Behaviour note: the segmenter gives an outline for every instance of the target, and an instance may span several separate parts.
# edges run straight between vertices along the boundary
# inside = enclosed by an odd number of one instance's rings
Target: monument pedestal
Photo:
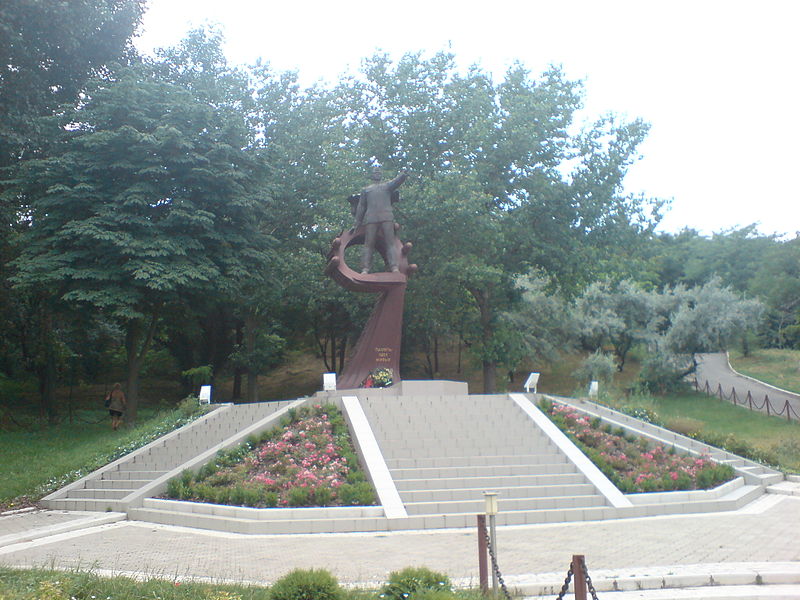
[[[343,232],[333,242],[325,272],[344,288],[351,291],[380,294],[372,313],[357,343],[353,354],[343,372],[338,376],[337,387],[341,389],[359,388],[370,373],[380,369],[391,369],[394,384],[400,381],[399,369],[404,298],[408,274],[416,270],[416,265],[409,265],[406,255],[411,248],[411,243],[403,244],[396,237],[394,241],[396,254],[399,258],[398,272],[359,273],[350,268],[345,261],[345,251],[350,246],[364,243],[364,226],[356,230]],[[380,236],[376,248],[385,258],[387,249],[385,240]]]

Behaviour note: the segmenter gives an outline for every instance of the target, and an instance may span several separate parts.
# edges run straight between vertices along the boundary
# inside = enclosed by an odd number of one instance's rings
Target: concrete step
[[[131,508],[128,512],[130,519],[171,525],[246,534],[303,534],[329,532],[368,532],[388,529],[386,517],[374,517],[327,519],[250,519],[178,512],[146,508]]]
[[[418,448],[410,447],[397,448],[384,446],[379,439],[378,444],[384,454],[385,459],[390,460],[394,459],[415,458],[461,457],[467,456],[471,453],[478,455],[508,455],[518,451],[528,454],[537,453],[540,449],[526,447],[522,445],[488,446],[481,448],[474,446],[453,446],[427,447]]]
[[[470,500],[478,497],[483,498],[483,491],[496,491],[500,499],[529,498],[541,498],[583,496],[589,496],[596,493],[595,487],[587,483],[580,484],[552,485],[548,484],[535,486],[494,487],[490,490],[480,487],[472,488],[450,489],[407,490],[400,492],[403,501],[408,503],[434,501],[457,501]]]
[[[125,463],[117,470],[111,470],[103,472],[102,475],[102,480],[117,480],[121,479],[134,480],[144,480],[151,481],[169,472],[165,470],[152,471],[138,470],[130,470],[126,467],[129,465]]]
[[[94,499],[70,498],[64,498],[52,499],[48,501],[48,508],[55,510],[82,511],[105,512],[125,512],[125,508],[122,502],[116,499]]]
[[[491,476],[464,478],[403,479],[394,482],[398,491],[413,490],[480,488],[491,490],[497,487],[548,485],[557,486],[566,484],[585,483],[583,474],[571,473],[566,474],[534,475],[504,476]]]
[[[153,480],[121,479],[93,479],[91,480],[87,480],[84,484],[84,488],[101,489],[126,489],[131,490],[138,489]]]
[[[71,490],[66,498],[71,499],[94,499],[98,500],[115,499],[120,499],[130,494],[134,490],[130,489],[85,489],[81,489]]]
[[[576,472],[574,465],[564,462],[553,464],[544,463],[538,464],[501,465],[467,466],[447,467],[434,467],[399,469],[391,469],[392,478],[396,480],[407,479],[462,478],[498,476],[535,475],[572,473]]]
[[[542,463],[555,464],[559,462],[567,462],[567,458],[562,454],[554,452],[527,454],[464,456],[416,458],[386,459],[386,463],[389,469],[471,466],[529,464],[538,464]]]
[[[498,498],[498,505],[500,512],[513,511],[529,511],[551,509],[566,509],[607,506],[605,498],[599,495],[583,495],[583,496],[540,498]],[[417,515],[424,514],[443,514],[461,513],[478,514],[483,512],[485,508],[485,502],[482,495],[469,500],[456,501],[422,502],[406,502],[405,506],[408,513]]]
[[[287,520],[310,519],[377,518],[384,516],[384,512],[382,506],[342,506],[287,508],[257,508],[240,506],[224,505],[153,498],[143,500],[143,508],[182,513],[211,515],[221,517],[226,517],[255,520]]]

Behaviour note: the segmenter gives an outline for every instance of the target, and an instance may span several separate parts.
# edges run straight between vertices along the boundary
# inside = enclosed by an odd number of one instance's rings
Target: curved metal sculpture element
[[[346,289],[354,292],[381,293],[374,309],[357,343],[353,354],[337,383],[338,389],[351,389],[360,387],[365,378],[375,369],[387,368],[392,370],[394,383],[400,382],[399,365],[403,308],[407,277],[417,269],[417,265],[408,263],[407,256],[413,245],[409,242],[403,244],[395,235],[394,244],[398,258],[398,272],[360,273],[350,268],[345,261],[345,251],[350,246],[364,243],[365,227],[361,226],[356,229],[343,232],[333,240],[325,273]],[[385,260],[388,254],[385,240],[380,235],[376,241],[375,247]],[[399,228],[395,223],[395,231]]]

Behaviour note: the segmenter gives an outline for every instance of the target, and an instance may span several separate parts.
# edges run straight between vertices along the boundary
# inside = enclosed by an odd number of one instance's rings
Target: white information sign
[[[336,373],[323,373],[323,391],[336,391]]]
[[[199,404],[210,404],[212,390],[212,386],[208,385],[203,385],[205,386],[201,386],[199,398]]]
[[[535,372],[531,372],[528,377],[524,384],[524,388],[526,391],[526,393],[530,393],[532,387],[533,393],[537,393],[538,379],[539,381],[540,374]]]

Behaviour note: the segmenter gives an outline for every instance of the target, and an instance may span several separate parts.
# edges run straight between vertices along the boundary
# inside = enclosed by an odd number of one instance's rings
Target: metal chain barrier
[[[569,585],[573,576],[572,564],[570,562],[570,566],[568,570],[567,575],[563,584],[560,592],[557,597],[557,600],[563,600],[564,596],[567,592],[569,588]]]
[[[490,557],[493,571],[494,572],[501,587],[503,594],[507,600],[512,600],[498,566],[494,549],[492,546],[490,536],[487,530],[485,535],[486,539],[486,542]]]
[[[791,405],[788,399],[780,410],[777,410],[770,400],[769,395],[765,394],[763,401],[759,404],[753,397],[749,390],[747,396],[741,400],[741,406],[747,406],[750,410],[761,411],[766,411],[767,416],[786,416],[787,420],[792,421],[792,417],[797,420],[800,420],[800,415]],[[727,401],[731,402],[735,405],[739,405],[737,392],[734,386],[731,391],[728,395],[724,391],[720,382],[715,391],[712,389],[708,380],[705,381],[705,386],[700,386],[698,379],[694,379],[694,386],[696,391],[701,391],[711,396],[716,396],[722,401]]]
[[[585,560],[586,559],[582,560],[583,571],[589,593],[590,593],[593,600],[598,600],[597,594],[586,566]]]

